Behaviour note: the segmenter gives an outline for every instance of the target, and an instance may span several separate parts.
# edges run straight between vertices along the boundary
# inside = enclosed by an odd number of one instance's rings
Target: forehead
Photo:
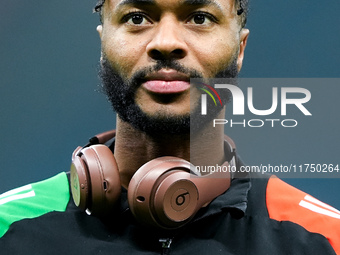
[[[235,0],[107,0],[111,10],[115,10],[126,7],[133,6],[153,6],[169,10],[178,8],[189,7],[212,7],[217,8],[224,12],[229,12],[227,11],[235,10]]]

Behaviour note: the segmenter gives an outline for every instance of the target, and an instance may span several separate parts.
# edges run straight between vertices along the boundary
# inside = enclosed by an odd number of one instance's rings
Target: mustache
[[[123,90],[133,94],[140,85],[146,81],[146,76],[159,71],[162,69],[171,69],[184,74],[192,78],[205,80],[201,72],[193,68],[189,68],[180,63],[178,60],[170,59],[166,59],[156,60],[154,65],[140,68],[140,69],[134,72],[130,78],[125,77],[117,70],[113,66],[105,55],[104,55],[100,62],[99,75],[103,83],[104,87],[108,87],[115,86],[115,84],[121,84]],[[214,78],[236,78],[238,74],[237,66],[235,57],[231,64],[226,68],[216,74]]]
[[[142,83],[146,81],[146,76],[153,73],[157,72],[163,69],[171,69],[189,76],[191,78],[203,78],[203,74],[195,69],[186,67],[177,61],[177,60],[170,59],[168,60],[157,60],[157,62],[152,66],[142,68],[135,72],[130,79],[125,82],[130,86],[135,88],[137,87]]]

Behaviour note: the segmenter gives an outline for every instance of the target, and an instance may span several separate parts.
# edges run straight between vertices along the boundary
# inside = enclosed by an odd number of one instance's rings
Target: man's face
[[[102,43],[102,64],[105,83],[112,83],[110,86],[109,97],[117,97],[113,100],[129,101],[137,111],[154,122],[158,120],[162,122],[174,120],[178,126],[190,115],[190,108],[195,108],[200,98],[199,89],[190,86],[190,78],[213,78],[217,76],[236,76],[242,65],[244,48],[245,48],[248,31],[240,29],[239,18],[236,13],[237,8],[232,0],[106,0],[103,9],[103,26],[98,27]],[[117,101],[113,105],[123,104],[123,108],[127,107],[124,102]],[[118,114],[125,120],[130,117],[121,116],[120,111],[116,109]],[[124,115],[134,115],[134,111],[130,111]],[[129,98],[119,98],[124,94]]]

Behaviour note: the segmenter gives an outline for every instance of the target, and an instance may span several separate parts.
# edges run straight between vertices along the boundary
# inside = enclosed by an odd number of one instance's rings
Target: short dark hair
[[[247,20],[248,13],[249,11],[249,7],[248,0],[235,0],[236,4],[240,6],[239,7],[237,10],[237,15],[241,16],[241,24],[242,28],[245,27]],[[101,14],[102,7],[105,2],[105,0],[98,0],[97,3],[94,8],[93,11]],[[100,16],[101,22],[102,20]]]

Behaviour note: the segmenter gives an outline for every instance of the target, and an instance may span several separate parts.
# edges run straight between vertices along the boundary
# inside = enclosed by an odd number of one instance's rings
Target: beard
[[[129,123],[135,128],[150,135],[164,135],[193,134],[204,127],[217,116],[230,99],[230,92],[225,90],[220,90],[219,93],[222,99],[223,104],[216,107],[212,102],[208,102],[208,107],[209,111],[207,115],[201,115],[198,101],[191,108],[190,114],[184,115],[177,115],[169,113],[157,113],[151,116],[142,111],[135,101],[135,94],[137,90],[145,80],[146,75],[164,69],[171,69],[185,74],[192,78],[203,79],[203,75],[196,70],[185,67],[175,60],[158,60],[154,66],[144,68],[134,73],[130,79],[123,78],[118,71],[114,69],[104,55],[100,64],[99,76],[101,80],[101,89],[107,97],[113,108],[122,121]],[[237,65],[237,59],[235,56],[231,63],[223,70],[217,73],[213,78],[228,78],[233,81],[228,84],[233,84],[238,74]]]

